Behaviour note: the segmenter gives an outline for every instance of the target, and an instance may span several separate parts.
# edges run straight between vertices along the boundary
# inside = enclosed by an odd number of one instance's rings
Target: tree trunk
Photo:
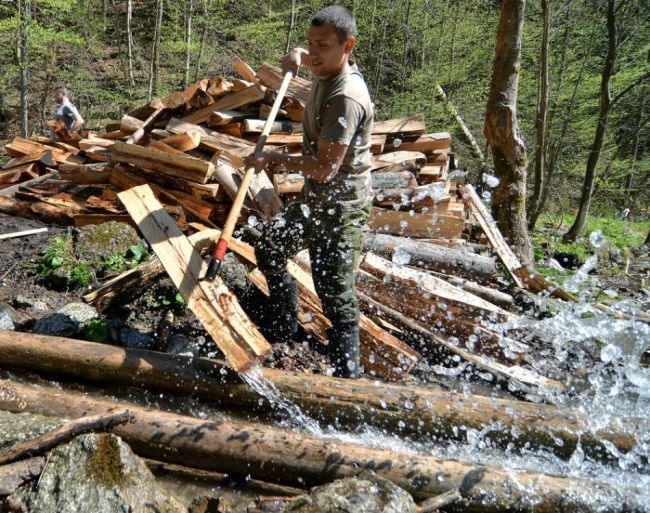
[[[157,0],[156,9],[156,18],[154,26],[154,32],[152,52],[150,63],[150,76],[148,94],[149,101],[153,96],[157,95],[158,89],[159,64],[162,21],[164,4],[164,0]]]
[[[133,4],[132,0],[127,0],[127,16],[126,21],[127,43],[127,52],[128,66],[127,70],[128,74],[128,82],[130,87],[132,88],[135,86],[133,69],[133,49],[132,26],[132,12]]]
[[[525,204],[526,196],[526,174],[527,162],[525,144],[519,130],[516,112],[525,0],[504,0],[501,4],[501,15],[496,45],[496,51],[484,130],[488,142],[492,150],[495,173],[500,182],[494,190],[492,212],[502,233],[513,247],[514,251],[524,265],[533,265],[532,248],[527,229]]]
[[[618,48],[618,38],[616,18],[616,0],[608,0],[607,9],[608,50],[601,78],[600,95],[600,108],[594,141],[588,158],[579,209],[574,223],[563,237],[563,241],[574,241],[583,232],[590,206],[596,171],[607,129],[608,122],[612,107],[612,98],[610,86],[611,77],[614,71]]]
[[[647,95],[643,89],[641,90],[640,99],[641,105],[637,117],[635,131],[633,151],[631,168],[628,172],[625,178],[625,184],[624,186],[625,194],[628,198],[631,197],[632,188],[634,171],[638,157],[641,128],[643,124],[644,113],[646,104]]]
[[[541,0],[543,24],[543,31],[540,55],[540,66],[538,92],[538,99],[536,115],[536,132],[535,167],[534,172],[535,178],[533,192],[528,209],[528,228],[533,230],[540,211],[539,207],[546,175],[547,141],[548,128],[547,123],[548,99],[549,91],[548,64],[550,20],[550,11],[549,0]]]
[[[287,34],[287,39],[285,47],[285,53],[288,53],[291,49],[292,36],[295,24],[296,4],[295,0],[292,0],[291,4],[291,8],[290,21]]]
[[[511,471],[485,465],[474,465],[427,456],[400,453],[342,442],[324,440],[320,437],[249,423],[207,420],[101,399],[91,398],[76,392],[65,392],[46,385],[38,388],[9,381],[1,381],[0,405],[3,409],[15,412],[35,412],[56,417],[79,417],[90,414],[98,414],[114,408],[127,406],[134,419],[133,423],[115,427],[113,431],[130,445],[136,454],[162,461],[196,468],[243,475],[295,485],[311,486],[358,474],[359,470],[368,468],[406,490],[417,499],[424,499],[456,489],[463,491],[462,512],[496,513],[505,510],[526,510],[533,501],[537,513],[549,513],[562,510],[590,512],[597,511],[604,501],[615,510],[641,509],[634,499],[641,491],[632,489],[615,490],[598,483],[597,499],[593,497],[595,484],[589,481],[557,477],[526,471]]]
[[[527,447],[545,447],[564,458],[570,457],[579,441],[587,454],[603,458],[603,443],[610,442],[621,451],[628,452],[637,445],[635,438],[641,420],[613,418],[596,432],[592,432],[587,418],[571,410],[554,406],[474,395],[468,398],[462,394],[435,388],[388,384],[364,380],[350,381],[319,375],[310,375],[308,380],[300,373],[264,368],[260,379],[269,383],[287,404],[298,406],[307,414],[324,422],[336,422],[352,428],[364,423],[392,433],[408,434],[419,439],[435,437],[465,441],[469,430],[486,430],[486,438],[500,446]],[[135,386],[154,392],[193,397],[226,406],[252,411],[272,412],[278,408],[277,403],[259,395],[222,362],[210,360],[35,334],[0,332],[0,360],[4,366],[106,384]],[[502,426],[498,431],[485,428],[496,423]],[[404,406],[404,397],[408,397],[411,404]]]
[[[186,49],[185,58],[185,70],[184,74],[183,87],[187,88],[189,84],[190,63],[191,47],[192,18],[193,0],[185,0],[185,51]]]
[[[198,53],[196,58],[195,67],[195,74],[194,81],[198,82],[200,78],[201,68],[201,63],[205,46],[206,39],[207,35],[208,27],[210,23],[209,18],[209,14],[212,2],[212,0],[203,0],[202,4],[203,8],[203,15],[202,24],[201,35]]]
[[[20,132],[22,137],[28,137],[29,130],[28,125],[28,89],[29,85],[28,78],[29,36],[31,20],[31,0],[18,0],[18,15],[19,19],[17,45],[17,54],[19,71],[20,103]]]

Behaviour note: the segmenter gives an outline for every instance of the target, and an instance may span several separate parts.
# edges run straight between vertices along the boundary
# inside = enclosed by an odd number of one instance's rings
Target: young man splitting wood
[[[328,346],[336,377],[358,378],[360,373],[359,324],[359,308],[354,289],[355,279],[363,238],[363,226],[369,214],[372,197],[370,174],[370,152],[373,117],[373,106],[366,84],[356,65],[348,60],[356,42],[356,21],[350,11],[340,6],[331,6],[322,10],[313,18],[309,32],[309,49],[295,48],[285,56],[282,65],[285,72],[291,70],[296,74],[300,65],[305,65],[315,76],[303,120],[303,156],[291,156],[277,152],[262,152],[247,159],[261,172],[270,162],[289,172],[300,172],[305,178],[305,184],[298,201],[288,204],[265,228],[256,248],[257,265],[267,278],[273,308],[277,313],[274,334],[276,339],[292,340],[298,331],[298,298],[296,282],[286,270],[287,259],[306,246],[309,250],[314,283],[325,314],[333,325],[328,332]]]
[[[53,119],[63,122],[69,134],[77,133],[84,123],[84,120],[79,113],[77,109],[70,101],[68,88],[60,84],[53,91],[53,97],[58,106]]]

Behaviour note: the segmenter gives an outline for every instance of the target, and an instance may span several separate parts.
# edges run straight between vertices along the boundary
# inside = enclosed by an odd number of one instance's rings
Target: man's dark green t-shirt
[[[306,203],[323,207],[340,205],[344,211],[367,207],[372,202],[372,193],[370,176],[371,164],[371,138],[374,110],[366,84],[355,64],[351,64],[348,68],[337,76],[324,80],[317,78],[313,81],[310,96],[306,106],[303,121],[303,154],[317,156],[318,152],[318,140],[323,140],[348,145],[348,150],[336,175],[332,181],[325,183],[306,178],[302,196]]]

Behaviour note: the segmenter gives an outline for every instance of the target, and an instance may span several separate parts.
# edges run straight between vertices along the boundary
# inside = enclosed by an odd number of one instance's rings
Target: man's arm
[[[85,122],[78,112],[74,112],[76,113],[73,113],[73,123],[70,129],[70,132],[75,132],[79,130]]]
[[[269,164],[277,164],[289,172],[298,172],[307,178],[320,182],[329,182],[336,176],[348,148],[347,144],[329,141],[321,139],[318,143],[317,156],[306,155],[302,156],[292,156],[277,152],[263,152],[246,158],[247,165],[255,165],[257,171],[260,172]]]

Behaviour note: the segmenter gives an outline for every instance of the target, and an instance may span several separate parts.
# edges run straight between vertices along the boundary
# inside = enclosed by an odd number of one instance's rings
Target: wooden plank
[[[29,180],[38,176],[38,168],[35,163],[28,163],[17,167],[12,168],[8,170],[0,171],[0,185],[4,185],[8,186]]]
[[[148,169],[165,173],[169,173],[170,175],[205,184],[214,173],[214,165],[209,162],[187,156],[174,155],[153,149],[129,144],[119,141],[115,141],[112,159],[118,162],[124,162]]]
[[[264,63],[260,67],[257,71],[256,75],[262,84],[276,91],[280,88],[284,76],[280,68]],[[309,98],[311,87],[311,81],[295,76],[289,85],[287,92],[287,96],[295,98],[306,103]]]
[[[119,193],[119,197],[160,260],[162,264],[189,307],[199,319],[216,344],[224,353],[230,365],[239,373],[262,361],[272,348],[242,310],[237,300],[218,277],[214,282],[200,281],[200,275],[202,259],[190,242],[182,233],[170,217],[164,211],[147,184]]]
[[[248,156],[254,149],[254,143],[224,134],[222,134],[214,130],[175,118],[171,118],[166,127],[166,130],[176,134],[191,131],[198,131],[201,135],[201,140],[199,148],[213,152],[225,150],[230,152],[237,156]],[[240,165],[235,166],[240,168]]]
[[[0,240],[2,240],[20,237],[37,234],[47,232],[48,228],[45,227],[43,228],[32,229],[9,233],[4,234],[0,234]]]
[[[40,163],[44,166],[49,167],[56,167],[57,163],[53,157],[53,152],[45,147],[41,150],[38,150],[33,153],[20,157],[16,157],[10,160],[3,166],[3,170],[12,170],[29,164]]]
[[[516,284],[521,288],[526,288],[526,285],[516,271],[523,266],[517,257],[503,238],[493,218],[479,197],[472,185],[468,184],[461,189],[462,196],[474,216],[483,230],[499,258],[506,268]]]
[[[447,132],[442,132],[440,133],[434,133],[422,135],[414,142],[404,142],[399,146],[399,150],[426,152],[432,152],[436,150],[441,150],[449,148],[451,144],[451,135]]]
[[[420,152],[402,151],[397,151],[375,156],[372,159],[372,169],[376,170],[380,169],[388,171],[417,171],[426,164],[426,155]]]
[[[407,134],[423,134],[425,130],[424,116],[421,112],[412,116],[382,121],[374,121],[372,133],[377,134],[404,135]]]
[[[208,125],[214,128],[244,119],[248,114],[244,112],[235,110],[226,110],[222,111],[217,111],[213,112],[208,120]]]
[[[275,121],[271,126],[270,133],[295,134],[302,134],[302,123],[287,121]],[[243,128],[245,133],[260,133],[264,130],[265,120],[259,119],[245,119],[243,122]]]
[[[377,233],[385,233],[418,238],[458,238],[462,233],[465,219],[432,213],[415,213],[390,210],[373,207],[368,222],[368,228]]]
[[[245,89],[230,94],[221,98],[213,104],[200,109],[193,113],[183,117],[183,121],[190,123],[201,123],[209,119],[212,113],[216,111],[231,110],[263,99],[266,94],[266,88],[258,84],[255,84]]]
[[[240,58],[236,56],[233,60],[233,69],[245,80],[254,83],[258,81],[256,74],[252,67]]]

